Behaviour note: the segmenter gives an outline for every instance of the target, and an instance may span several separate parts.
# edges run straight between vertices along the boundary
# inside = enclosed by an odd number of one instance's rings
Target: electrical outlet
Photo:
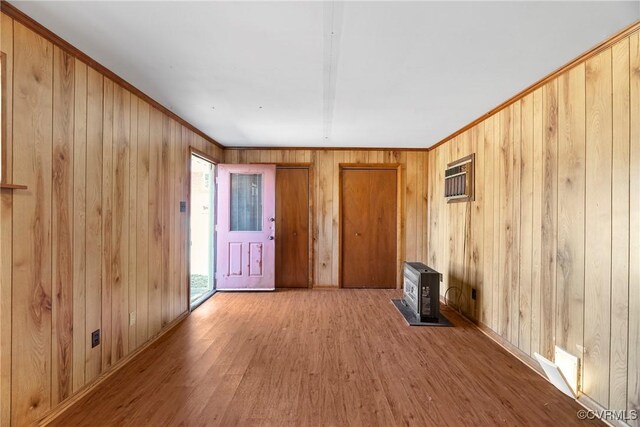
[[[477,298],[477,290],[476,288],[472,288],[471,291],[471,298],[472,300],[476,300]]]
[[[129,319],[129,326],[134,326],[136,322],[136,312],[130,312]]]
[[[100,343],[100,329],[96,330],[97,331],[92,332],[91,336],[92,348],[93,348],[99,345]]]

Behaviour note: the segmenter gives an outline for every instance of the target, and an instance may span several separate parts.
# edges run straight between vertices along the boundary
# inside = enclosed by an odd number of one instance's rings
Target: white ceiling
[[[621,2],[179,2],[10,2],[14,5],[224,145],[245,146],[429,147],[640,17],[640,1]]]

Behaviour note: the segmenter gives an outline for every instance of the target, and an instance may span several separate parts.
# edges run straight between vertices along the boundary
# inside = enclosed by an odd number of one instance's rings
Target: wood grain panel
[[[150,109],[147,103],[139,99],[138,104],[137,173],[137,232],[136,245],[137,259],[136,284],[137,288],[136,301],[137,322],[136,326],[136,344],[140,345],[149,339],[149,287],[150,283],[149,258],[150,225],[149,218],[150,152]]]
[[[611,50],[609,49],[586,62],[586,167],[588,172],[586,179],[586,220],[585,225],[588,232],[585,239],[585,337],[584,382],[583,387],[584,393],[605,407],[609,405],[609,382],[611,307],[612,198],[612,101]]]
[[[162,300],[161,323],[162,327],[168,324],[170,320],[172,306],[171,295],[171,265],[170,261],[171,241],[171,222],[172,186],[170,185],[171,151],[171,141],[172,135],[170,117],[162,116],[162,133],[160,151],[161,166],[158,170],[162,191],[160,191],[162,203],[160,203],[162,215],[161,223],[162,231],[161,236],[162,242],[161,247],[162,273],[161,286]]]
[[[53,319],[52,336],[52,406],[69,397],[72,391],[73,321],[73,309],[74,291],[73,274],[74,270],[73,227],[74,195],[73,197],[74,123],[74,58],[54,46],[53,55],[53,134],[52,187],[53,194],[52,203],[52,268],[53,284],[52,315]]]
[[[499,189],[501,195],[499,216],[501,225],[499,233],[500,238],[499,255],[499,270],[500,274],[499,281],[500,296],[499,315],[499,333],[510,341],[513,339],[512,335],[510,311],[512,299],[511,295],[513,291],[511,285],[513,268],[512,264],[513,244],[513,187],[514,186],[512,152],[514,144],[513,137],[513,108],[509,107],[502,111],[500,115],[501,136],[500,140]],[[451,233],[456,233],[455,228]]]
[[[630,164],[630,236],[640,236],[640,230],[640,33],[636,33],[630,37]],[[627,409],[640,411],[640,363],[637,363],[640,357],[640,239],[630,238],[629,265],[629,333],[627,374]],[[640,425],[640,421],[636,421],[636,426]]]
[[[113,178],[112,255],[112,272],[113,276],[112,293],[112,350],[111,355],[113,364],[119,360],[128,353],[128,289],[129,235],[128,231],[129,171],[130,139],[130,93],[115,84],[113,96],[113,165],[112,174]]]
[[[511,157],[513,178],[511,224],[512,241],[511,268],[509,315],[510,320],[509,324],[511,337],[510,342],[517,346],[519,339],[519,307],[520,285],[520,265],[521,261],[520,250],[521,182],[521,170],[520,163],[522,158],[521,151],[521,102],[519,101],[512,104],[513,114],[512,121],[513,133],[513,137]]]
[[[533,95],[531,94],[521,100],[521,147],[520,156],[517,166],[520,171],[520,245],[519,252],[520,256],[519,271],[519,295],[518,338],[517,346],[526,354],[530,354],[531,344],[531,300],[532,286],[533,214],[533,141],[534,137],[533,114]]]
[[[629,279],[630,207],[629,203],[630,191],[630,76],[629,39],[624,39],[612,47],[612,80],[613,84],[612,129],[613,152],[612,156],[612,209],[611,300],[611,327],[609,408],[619,410],[627,409],[627,374],[629,307]]]
[[[102,365],[103,371],[111,367],[112,361],[112,302],[113,296],[112,291],[114,274],[113,273],[113,243],[112,239],[113,197],[113,135],[113,97],[114,83],[108,79],[104,79],[103,114],[103,154],[102,158],[103,174],[102,184],[103,188],[103,198],[102,202],[103,212],[102,220],[103,242],[102,269],[102,326],[101,331]]]
[[[150,229],[149,242],[149,267],[154,266],[149,271],[149,296],[148,325],[149,337],[156,334],[162,329],[162,313],[163,265],[158,265],[162,260],[163,230],[162,226],[163,210],[163,197],[162,172],[163,168],[162,161],[162,114],[153,108],[150,112],[149,137],[149,225]]]
[[[320,151],[316,153],[318,167],[314,169],[317,175],[317,181],[318,185],[316,193],[317,201],[317,249],[315,252],[318,258],[315,277],[318,285],[330,285],[334,283],[332,271],[333,261],[333,247],[334,243],[333,229],[337,226],[337,222],[334,223],[334,193],[333,189],[334,185],[334,152],[330,151]]]
[[[483,233],[484,237],[483,250],[483,285],[479,290],[480,297],[482,304],[481,321],[488,325],[493,325],[493,284],[495,272],[493,266],[494,253],[493,240],[494,231],[493,227],[494,223],[494,187],[490,178],[494,173],[494,145],[493,141],[494,133],[494,121],[492,117],[483,122],[483,129],[482,142],[484,154],[484,174],[478,176],[476,183],[482,181],[484,189],[483,212],[484,210]],[[430,244],[432,239],[428,239]],[[440,200],[443,198],[439,195]]]
[[[133,93],[130,97],[130,105],[129,112],[130,116],[129,127],[129,154],[128,181],[129,191],[126,209],[128,209],[128,224],[126,224],[128,239],[128,283],[126,331],[128,344],[128,349],[127,354],[137,348],[136,330],[137,314],[137,302],[136,302],[138,282],[137,277],[137,243],[139,236],[137,235],[138,229],[137,219],[138,219],[137,207],[138,193],[137,195],[138,157],[138,99]]]
[[[87,108],[86,187],[86,236],[86,280],[85,311],[86,315],[85,324],[85,383],[91,383],[102,372],[102,346],[92,347],[91,338],[91,333],[101,328],[103,315],[102,308],[103,300],[102,296],[103,284],[102,256],[103,252],[103,232],[102,228],[103,220],[103,154],[103,76],[92,68],[88,68],[87,77]]]
[[[73,127],[74,131],[73,142],[73,207],[72,211],[73,215],[73,294],[72,329],[73,333],[72,376],[72,393],[78,391],[85,383],[85,376],[86,308],[87,244],[86,240],[87,212],[86,193],[87,171],[87,66],[76,59],[74,63],[74,118]]]
[[[9,425],[11,418],[11,358],[12,342],[11,333],[12,311],[12,225],[13,191],[0,189],[0,425]],[[12,109],[5,107],[13,104],[13,21],[4,15],[0,13],[0,51],[4,53],[4,66],[2,70],[4,84],[2,96],[4,100],[2,119],[6,127],[2,136],[3,152],[6,157],[3,167],[3,171],[7,177],[13,177],[12,169],[13,151],[13,132]]]
[[[583,340],[585,248],[585,176],[586,172],[585,161],[586,148],[585,143],[585,68],[583,63],[558,78],[558,222],[557,277],[557,301],[556,344],[571,353],[583,357]]]
[[[543,314],[541,304],[542,234],[542,181],[543,147],[543,103],[542,88],[533,93],[533,124],[534,128],[533,139],[533,206],[532,222],[533,224],[532,263],[532,268],[533,272],[532,279],[531,306],[531,357],[536,352],[541,353],[541,320]]]
[[[557,81],[554,80],[543,87],[543,130],[542,203],[542,242],[541,253],[542,257],[541,268],[541,309],[542,315],[540,327],[541,347],[541,354],[550,359],[553,358],[554,348],[555,318],[554,314],[556,301],[556,266],[557,244],[557,173],[558,169],[557,158],[557,116],[558,112],[557,91]]]
[[[52,142],[53,56],[53,46],[20,24],[15,24],[14,28],[13,137],[21,142],[13,146],[14,180],[28,186],[29,190],[13,196],[13,232],[12,237],[13,267],[12,286],[13,290],[12,337],[22,337],[12,340],[12,399],[11,419],[13,425],[26,425],[49,409],[51,404],[52,320],[52,226]]]

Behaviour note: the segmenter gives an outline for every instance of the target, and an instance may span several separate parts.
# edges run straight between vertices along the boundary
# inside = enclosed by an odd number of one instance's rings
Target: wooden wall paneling
[[[114,85],[113,99],[113,179],[112,254],[113,275],[112,292],[112,363],[115,363],[128,353],[129,320],[128,311],[128,293],[129,279],[128,275],[129,255],[129,175],[130,143],[130,93],[119,86]]]
[[[405,242],[406,259],[410,261],[418,261],[417,254],[418,249],[416,236],[417,234],[417,225],[418,221],[417,214],[417,177],[417,158],[414,154],[407,157],[406,176],[406,184],[405,188],[406,202],[405,222],[406,236]]]
[[[556,345],[583,359],[583,330],[585,229],[585,161],[585,69],[583,63],[558,78],[558,226],[557,263],[556,280],[557,286],[556,319]]]
[[[74,59],[65,52],[54,46],[53,51],[53,122],[52,201],[52,276],[53,282],[52,297],[52,344],[51,355],[52,359],[51,374],[52,388],[51,393],[52,405],[56,405],[72,393],[73,319],[73,304],[74,290],[73,277],[74,269],[73,228],[74,194],[73,190],[74,100]]]
[[[483,174],[477,169],[476,179],[476,183],[482,182],[483,192],[482,202],[483,220],[483,285],[479,293],[479,297],[481,302],[480,321],[485,324],[493,328],[493,290],[494,272],[493,265],[494,251],[493,244],[494,226],[493,215],[494,188],[491,178],[494,173],[494,156],[493,131],[494,120],[493,116],[483,122],[481,138],[483,154],[483,158],[482,162]],[[480,165],[480,159],[478,159],[478,165]]]
[[[445,210],[445,214],[446,222],[448,226],[446,230],[446,240],[449,243],[442,249],[447,255],[443,264],[445,268],[443,272],[445,278],[443,282],[445,291],[450,288],[458,288],[448,292],[453,304],[458,308],[460,307],[462,296],[458,280],[458,250],[460,243],[457,235],[457,231],[460,227],[459,223],[458,208],[457,204],[448,204]],[[457,159],[457,145],[458,141],[455,137],[451,144],[444,147],[445,164],[441,171],[453,159]]]
[[[543,102],[542,89],[538,89],[533,94],[533,174],[532,223],[532,266],[531,319],[531,346],[530,355],[536,352],[541,353],[541,327],[542,309],[541,305],[542,255],[542,197],[543,171],[542,167],[543,161]]]
[[[30,188],[17,193],[1,190],[0,204],[0,424],[26,425],[34,422],[58,404],[91,383],[131,351],[162,330],[162,285],[174,286],[165,296],[173,311],[166,313],[165,325],[186,308],[185,272],[186,268],[186,217],[177,215],[178,202],[187,196],[185,147],[190,140],[219,159],[226,153],[180,125],[173,125],[179,134],[170,150],[162,137],[162,112],[150,106],[69,52],[2,14],[0,48],[7,58],[4,76],[7,80],[6,143],[9,156],[7,167],[12,180],[22,180]],[[171,263],[175,277],[170,279],[161,268],[157,279],[148,270],[149,261],[168,260],[169,243],[175,246]],[[91,332],[101,330],[101,345],[91,347]],[[164,198],[165,183],[175,184],[174,193]],[[18,148],[10,145],[16,134],[21,142]],[[137,325],[130,325],[129,314],[134,313]],[[295,159],[298,153],[291,153],[286,158]],[[151,155],[156,169],[151,173]],[[154,252],[148,249],[150,239]]]
[[[138,165],[138,97],[132,94],[130,100],[129,151],[129,161],[128,174],[129,196],[127,201],[128,217],[128,234],[129,238],[128,242],[129,246],[128,251],[128,270],[127,321],[125,330],[128,336],[128,352],[137,349],[136,327],[137,319],[137,288],[140,284],[137,278],[137,243],[140,236],[138,235],[137,190],[138,189],[137,178],[139,169]],[[133,313],[134,319],[129,318]]]
[[[630,211],[629,236],[640,236],[640,230],[640,33],[636,32],[630,39]],[[640,364],[636,362],[640,359],[640,239],[631,237],[630,241],[629,264],[629,332],[627,376],[627,409],[640,411]],[[639,426],[640,421],[636,420],[634,425]]]
[[[521,133],[520,137],[521,144],[519,160],[516,164],[520,175],[520,191],[519,256],[519,281],[518,304],[519,308],[518,323],[518,341],[516,345],[526,354],[530,354],[531,338],[531,304],[532,278],[533,210],[533,95],[530,94],[521,100]]]
[[[397,203],[400,207],[400,214],[396,217],[397,223],[396,227],[396,232],[400,239],[397,239],[396,258],[396,265],[401,266],[403,261],[407,258],[406,250],[407,238],[407,233],[406,226],[408,217],[407,212],[407,181],[408,177],[407,162],[410,156],[404,151],[398,154],[401,172],[399,177],[400,183],[396,185],[399,190],[396,195],[397,199]],[[401,287],[403,282],[402,267],[397,267],[396,278],[396,287]],[[415,197],[415,190],[412,197]],[[416,236],[411,236],[412,240]]]
[[[609,403],[609,386],[611,290],[612,216],[612,107],[611,50],[608,49],[586,62],[586,136],[586,167],[588,172],[586,178],[586,231],[585,248],[585,306],[584,339],[585,349],[583,387],[583,392],[606,408]]]
[[[150,283],[149,270],[149,247],[151,224],[149,212],[149,192],[150,150],[150,111],[149,104],[138,98],[137,163],[137,173],[136,188],[137,207],[136,211],[137,219],[136,256],[136,333],[136,345],[138,346],[147,341],[149,337],[149,287]]]
[[[331,200],[329,208],[331,219],[330,223],[332,228],[331,237],[332,244],[331,259],[331,281],[327,284],[340,286],[341,280],[340,249],[340,240],[342,236],[340,226],[340,190],[339,186],[340,180],[340,163],[346,163],[351,162],[350,153],[343,151],[333,151],[331,163],[327,166],[333,178],[331,190]]]
[[[317,242],[318,248],[316,252],[318,257],[317,264],[316,280],[318,285],[329,285],[336,282],[333,281],[332,269],[333,231],[333,218],[334,214],[333,209],[333,190],[334,184],[333,163],[334,151],[320,151],[316,153],[318,165],[316,171],[318,187],[317,189],[318,223],[318,238]]]
[[[476,224],[477,220],[476,209],[478,205],[478,199],[468,203],[460,203],[465,207],[461,210],[464,227],[467,231],[464,236],[462,276],[464,281],[463,291],[465,296],[467,316],[477,319],[477,300],[472,300],[472,289],[479,287],[481,281],[477,281],[477,260],[479,256],[478,245],[481,240],[476,229]],[[476,139],[477,127],[474,127],[464,134],[462,139],[463,143],[460,154],[464,156],[475,153],[476,159],[474,167],[477,166],[477,141]]]
[[[114,274],[112,262],[114,253],[112,240],[113,232],[112,222],[113,214],[113,178],[114,151],[113,124],[114,120],[113,113],[113,101],[114,83],[105,77],[103,84],[103,123],[102,188],[102,231],[103,235],[102,244],[103,251],[102,256],[102,323],[101,334],[102,362],[102,371],[109,369],[112,363],[112,306],[113,292],[112,287]]]
[[[149,302],[148,317],[148,335],[152,336],[158,333],[162,326],[162,315],[163,265],[157,265],[162,263],[163,257],[162,245],[163,241],[163,230],[162,226],[163,212],[163,191],[162,172],[163,168],[162,157],[163,123],[162,114],[154,109],[150,109],[149,124],[149,231],[149,253],[148,257],[149,271],[149,283],[148,298]]]
[[[168,293],[167,298],[169,314],[168,312],[168,320],[174,317],[177,310],[176,298],[177,288],[177,271],[176,264],[170,260],[177,259],[177,229],[176,224],[177,216],[176,209],[178,196],[178,187],[176,170],[177,164],[177,147],[178,143],[177,132],[177,123],[170,119],[169,154],[169,166],[167,170],[168,176],[168,188],[167,186],[169,200],[167,204],[168,214],[168,219],[167,228],[169,231],[168,267],[169,273],[167,278],[168,282]]]
[[[180,168],[181,200],[185,202],[186,207],[186,211],[180,213],[180,227],[181,231],[180,248],[180,262],[179,291],[181,312],[188,310],[189,306],[188,296],[189,292],[189,281],[187,264],[189,239],[188,226],[190,208],[189,203],[190,199],[189,194],[190,189],[189,186],[190,157],[189,148],[192,144],[189,131],[185,127],[181,126],[181,145]]]
[[[542,190],[542,247],[541,252],[542,256],[541,275],[541,322],[540,326],[541,354],[551,360],[554,356],[555,312],[556,294],[556,262],[557,240],[557,118],[558,111],[557,103],[557,80],[553,80],[543,87],[543,125],[544,131],[543,135]]]
[[[73,157],[73,256],[73,294],[72,329],[73,333],[72,382],[72,393],[77,392],[85,383],[86,308],[86,267],[87,263],[86,226],[87,158],[87,66],[75,58],[74,63],[74,116]]]
[[[170,184],[171,152],[171,121],[169,117],[162,115],[161,165],[159,169],[161,187],[160,192],[161,196],[160,203],[162,214],[161,226],[162,230],[161,236],[162,236],[161,250],[162,254],[162,278],[161,282],[162,296],[161,326],[163,327],[169,323],[171,312],[171,301],[170,297],[171,293],[170,281],[171,279],[170,254],[171,238],[170,240],[171,226],[171,213],[172,193]]]
[[[0,190],[0,425],[9,425],[11,418],[11,377],[12,361],[11,356],[12,342],[11,338],[12,306],[12,222],[13,194],[12,190]],[[6,106],[13,105],[13,21],[4,14],[0,14],[0,49],[5,55],[6,64],[3,71],[5,79],[4,97]],[[12,168],[13,152],[12,148],[13,134],[12,108],[6,108],[3,119],[5,123],[5,132],[3,136],[3,141],[6,157],[4,166],[7,177],[13,177]]]
[[[20,143],[13,146],[13,165],[21,165],[13,169],[13,176],[16,181],[28,186],[28,190],[13,194],[13,229],[18,231],[12,233],[13,272],[12,281],[12,336],[22,339],[12,339],[12,357],[11,424],[16,425],[26,425],[49,409],[51,404],[51,362],[52,254],[51,250],[52,150],[53,46],[17,22],[14,26],[13,97],[13,135],[20,135]]]
[[[484,275],[484,200],[485,185],[482,179],[484,176],[484,124],[481,123],[471,129],[472,147],[472,152],[475,153],[474,176],[474,183],[475,201],[471,204],[472,214],[472,223],[473,237],[470,242],[471,251],[470,253],[472,265],[470,281],[470,287],[476,289],[476,300],[471,300],[473,306],[472,317],[479,320],[483,317],[482,296],[485,284],[483,275]]]
[[[439,243],[438,237],[439,229],[439,223],[437,215],[439,210],[436,204],[438,192],[436,186],[436,162],[437,150],[432,152],[427,153],[428,166],[426,172],[429,176],[427,190],[427,200],[428,222],[429,235],[426,241],[426,246],[428,247],[428,251],[426,263],[435,268],[435,264],[437,261],[437,254]]]
[[[449,249],[445,242],[449,242],[449,227],[450,229],[448,206],[441,195],[439,203],[441,207],[440,212],[440,222],[441,226],[440,233],[440,241],[442,246],[438,249],[440,253],[440,260],[438,263],[438,271],[442,273],[441,291],[444,297],[449,287],[449,276],[448,272],[449,260]],[[439,163],[437,172],[439,181],[439,186],[444,187],[444,171],[448,162],[448,147],[442,147],[439,151]]]
[[[520,274],[521,255],[520,254],[520,230],[521,208],[521,171],[520,164],[522,156],[521,151],[521,101],[518,101],[513,104],[512,130],[513,134],[512,151],[512,174],[513,178],[512,197],[512,223],[511,231],[512,235],[511,258],[511,267],[509,324],[511,337],[511,343],[517,346],[519,339],[519,316]]]
[[[512,288],[510,286],[512,279],[513,225],[512,213],[513,209],[513,162],[512,155],[514,143],[513,138],[513,107],[509,106],[500,112],[500,130],[501,128],[499,175],[500,205],[499,218],[500,226],[499,237],[500,241],[499,252],[499,270],[500,274],[499,287],[500,291],[499,296],[500,303],[498,307],[499,321],[499,334],[512,342],[511,327],[512,320],[510,314]]]
[[[501,250],[501,196],[502,194],[500,173],[494,173],[492,177],[493,181],[494,194],[493,207],[493,252],[493,288],[492,292],[493,296],[492,329],[498,331],[500,330],[500,313],[502,302],[502,295],[500,286],[502,279],[501,260],[500,256]],[[493,125],[493,163],[495,171],[500,171],[502,160],[502,114],[495,114]]]
[[[629,38],[612,45],[612,79],[613,83],[612,128],[613,154],[612,163],[612,203],[611,304],[611,326],[609,408],[616,410],[625,410],[627,405],[627,372],[629,309],[629,256],[630,230],[629,226],[630,212],[630,174],[630,71]]]
[[[92,347],[91,338],[91,332],[101,329],[103,314],[102,300],[103,280],[102,258],[103,252],[103,200],[104,195],[103,172],[103,76],[92,68],[88,68],[87,73],[86,172],[86,236],[86,257],[85,330],[85,383],[90,383],[102,372],[102,345]]]
[[[173,254],[170,259],[178,261],[172,263],[174,269],[172,279],[172,311],[171,320],[183,312],[180,297],[182,281],[180,277],[180,267],[181,245],[182,238],[180,222],[182,213],[180,213],[179,204],[182,199],[182,182],[181,178],[182,150],[182,134],[181,125],[174,121],[172,152],[173,156],[172,165],[172,184],[174,193],[172,207],[172,244]]]
[[[428,201],[427,197],[428,193],[429,175],[429,156],[427,151],[420,153],[422,159],[421,166],[419,173],[421,185],[420,192],[420,199],[419,222],[420,220],[418,247],[422,248],[421,261],[427,263],[428,261],[428,211]],[[375,162],[381,162],[379,151]]]

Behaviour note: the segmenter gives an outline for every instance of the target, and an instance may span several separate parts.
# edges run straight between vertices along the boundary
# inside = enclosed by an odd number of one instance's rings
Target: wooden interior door
[[[397,252],[397,169],[342,169],[341,174],[341,219],[342,223],[341,242],[341,253],[342,288],[396,288]]]
[[[279,167],[276,171],[276,253],[275,282],[277,288],[307,288],[309,284],[309,203],[310,199],[309,182],[309,168]]]

